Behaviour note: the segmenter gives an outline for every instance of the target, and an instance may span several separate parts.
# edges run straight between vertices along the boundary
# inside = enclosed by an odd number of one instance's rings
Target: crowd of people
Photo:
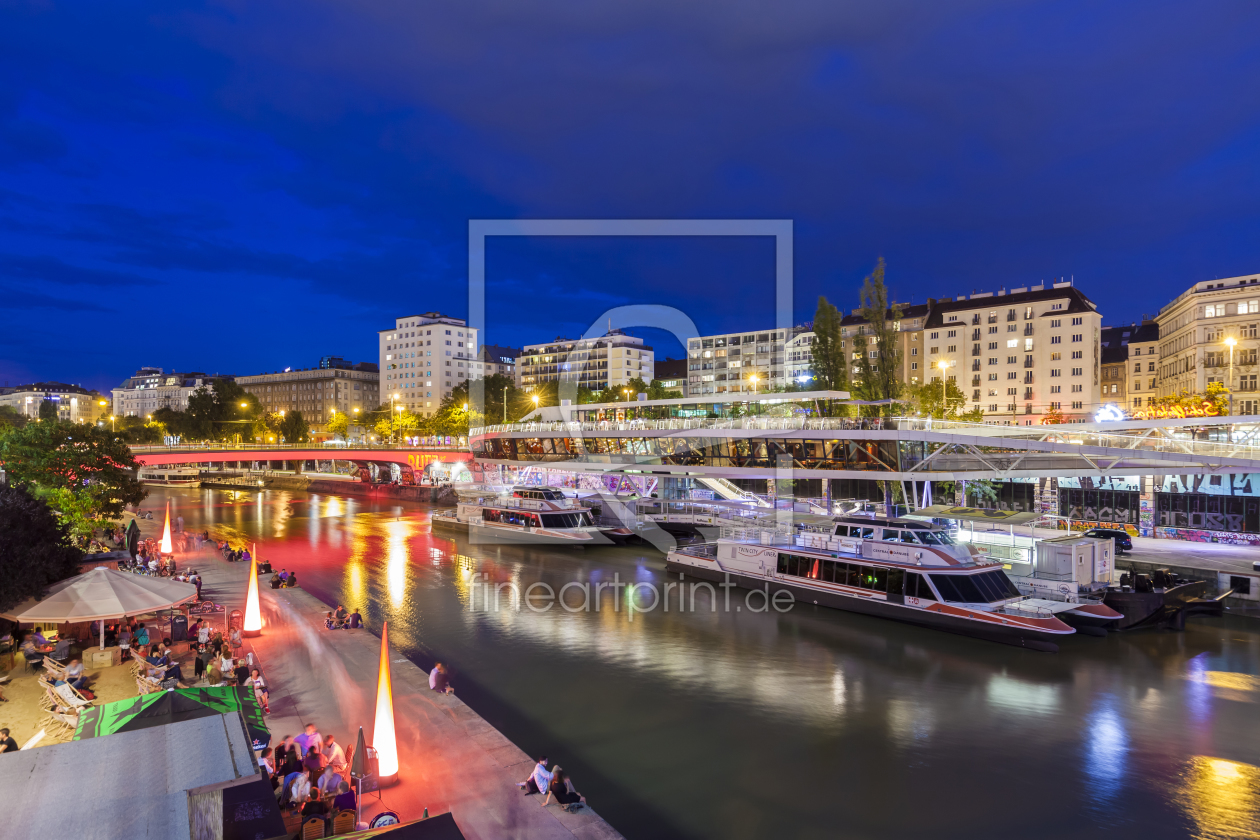
[[[273,574],[269,581],[270,585],[272,589],[288,588],[297,587],[297,577],[296,572],[289,572],[282,568],[281,570]]]
[[[306,724],[303,733],[296,736],[285,736],[275,748],[264,749],[258,757],[258,763],[270,779],[278,801],[283,810],[301,813],[303,819],[309,816],[330,817],[343,810],[355,810],[357,803],[356,794],[351,785],[350,770],[353,747],[347,753],[333,735],[322,736],[315,724]]]
[[[516,785],[524,790],[525,795],[541,794],[545,797],[543,803],[544,807],[548,806],[553,798],[568,812],[577,812],[586,804],[586,798],[577,791],[571,779],[559,764],[553,765],[549,771],[547,768],[548,758],[544,755],[539,758],[529,777]]]

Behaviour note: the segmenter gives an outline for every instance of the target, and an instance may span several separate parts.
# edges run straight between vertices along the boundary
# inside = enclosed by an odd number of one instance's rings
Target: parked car
[[[1103,539],[1112,538],[1114,539],[1117,555],[1119,555],[1126,551],[1131,551],[1133,546],[1131,537],[1126,531],[1117,529],[1096,528],[1088,530],[1084,534],[1085,536]]]

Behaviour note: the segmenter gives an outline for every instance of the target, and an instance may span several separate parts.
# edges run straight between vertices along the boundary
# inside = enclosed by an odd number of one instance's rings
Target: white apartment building
[[[1058,408],[1070,422],[1091,421],[1101,402],[1101,317],[1094,304],[1068,281],[1047,288],[1043,285],[932,302],[923,332],[925,382],[940,382],[942,374],[954,381],[967,397],[967,409],[978,407],[984,411],[986,421],[1026,425],[1038,424],[1046,412]]]
[[[380,364],[379,385],[382,404],[401,405],[418,414],[429,415],[439,408],[442,400],[456,388],[477,377],[481,366],[477,361],[477,330],[468,327],[465,320],[432,312],[398,318],[394,328],[378,331]]]
[[[190,396],[203,385],[208,387],[214,378],[233,379],[233,376],[211,376],[201,372],[169,373],[158,367],[146,367],[138,370],[120,385],[112,390],[113,402],[113,413],[118,416],[137,416],[146,417],[162,407],[183,412],[187,410]]]
[[[369,425],[368,414],[379,407],[379,373],[373,363],[359,365],[302,369],[235,377],[236,382],[247,392],[255,396],[266,411],[277,413],[299,411],[313,433],[322,433],[336,412],[346,415],[354,425]]]
[[[1161,310],[1156,319],[1158,326],[1158,396],[1176,395],[1181,392],[1202,393],[1209,382],[1224,382],[1233,392],[1233,410],[1235,414],[1260,414],[1257,387],[1260,314],[1260,276],[1247,276],[1197,283]],[[1233,343],[1232,383],[1230,373],[1231,339]]]
[[[0,406],[8,406],[29,418],[38,418],[41,404],[47,401],[56,407],[58,419],[79,423],[96,423],[108,418],[111,412],[109,400],[97,391],[85,389],[77,385],[55,382],[39,382],[0,389]]]
[[[525,389],[552,381],[584,386],[596,392],[609,388],[616,388],[638,377],[648,384],[654,377],[654,351],[642,339],[627,335],[615,328],[602,337],[586,339],[557,339],[552,342],[525,346],[516,361],[516,385]]]
[[[809,342],[802,345],[791,344],[795,338],[811,333],[803,325],[786,330],[724,334],[698,337],[688,340],[688,371],[687,396],[730,393],[749,393],[787,385],[790,371],[802,368],[801,359],[790,365],[787,358],[790,350],[800,355]]]

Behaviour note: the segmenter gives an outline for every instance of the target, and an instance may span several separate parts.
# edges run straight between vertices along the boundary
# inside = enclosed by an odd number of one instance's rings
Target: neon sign
[[[1220,412],[1214,403],[1204,401],[1200,406],[1164,406],[1143,410],[1139,409],[1132,412],[1133,418],[1138,420],[1184,418],[1217,416]]]

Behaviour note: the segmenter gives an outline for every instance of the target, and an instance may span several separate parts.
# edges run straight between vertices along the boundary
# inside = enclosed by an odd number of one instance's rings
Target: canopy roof
[[[1041,518],[1044,514],[1036,512],[1027,512],[946,505],[942,504],[925,507],[912,512],[912,516],[946,519],[973,522],[983,522],[1005,526],[1025,524]]]
[[[143,729],[183,721],[238,712],[243,714],[253,748],[258,751],[268,746],[271,737],[252,689],[245,687],[206,687],[187,689],[171,690],[134,697],[89,708],[82,712],[73,739],[78,740]]]
[[[196,585],[119,571],[101,566],[88,572],[51,585],[47,595],[41,600],[29,600],[0,615],[5,618],[21,622],[81,622],[144,614],[172,607],[194,599],[196,595]]]

